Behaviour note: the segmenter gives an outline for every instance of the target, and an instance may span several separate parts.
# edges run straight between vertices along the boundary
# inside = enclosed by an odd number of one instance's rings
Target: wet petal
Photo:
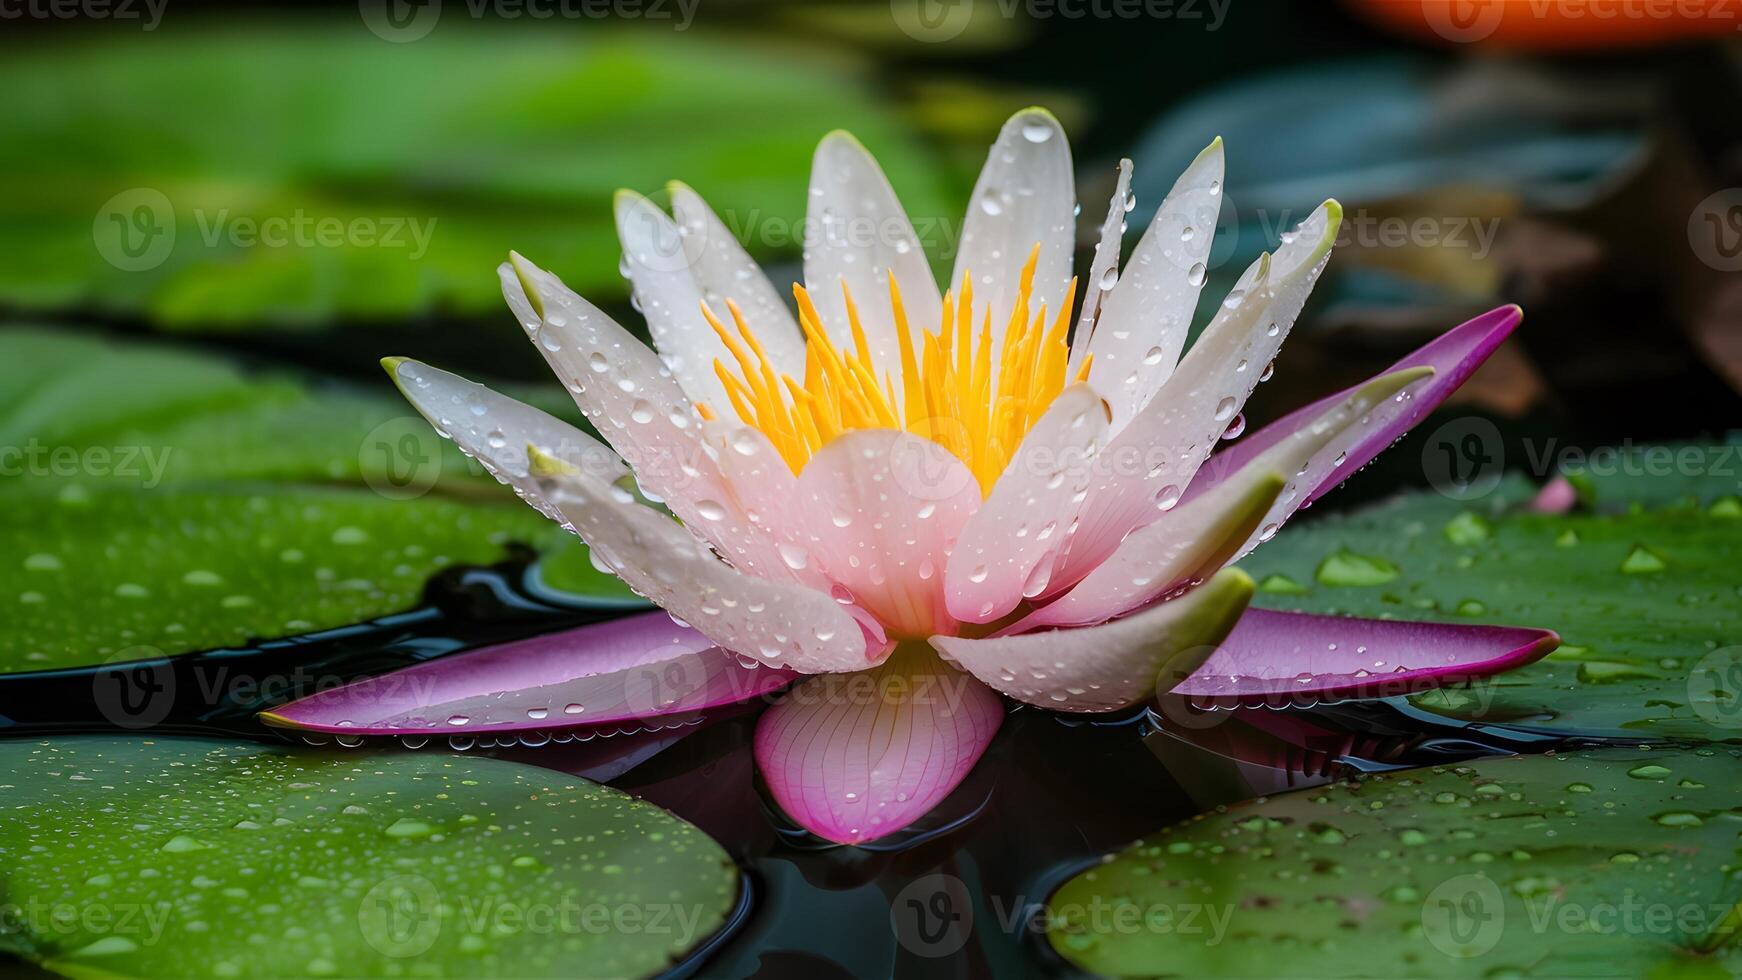
[[[1130,534],[1112,554],[1069,592],[1029,618],[1028,624],[1083,624],[1103,621],[1169,592],[1246,554],[1261,541],[1270,539],[1299,503],[1302,486],[1315,486],[1317,477],[1331,468],[1342,447],[1367,435],[1376,412],[1405,390],[1432,376],[1432,368],[1419,367],[1378,377],[1345,397],[1249,462],[1235,477],[1163,514],[1156,521]]]
[[[1329,701],[1396,696],[1493,675],[1538,660],[1559,646],[1559,636],[1547,630],[1362,619],[1254,609],[1248,611],[1217,651],[1172,692],[1201,707],[1245,705],[1307,705]]]
[[[713,367],[715,359],[731,365],[731,354],[701,313],[703,293],[691,269],[704,241],[692,245],[669,216],[641,194],[619,190],[615,200],[615,219],[624,260],[638,304],[660,356],[690,400],[725,406],[728,402],[725,390]]]
[[[1207,272],[1206,266],[1217,226],[1224,172],[1223,144],[1218,137],[1194,159],[1172,187],[1104,300],[1088,349],[1094,358],[1089,379],[1112,404],[1115,430],[1123,428],[1171,375],[1179,359]],[[1108,284],[1103,280],[1089,283],[1092,292]]]
[[[945,562],[964,524],[981,505],[978,484],[962,462],[931,440],[895,430],[862,430],[843,434],[822,448],[799,475],[796,494],[783,520],[801,522],[809,541],[805,556],[897,635],[918,638],[955,628],[944,601]]]
[[[382,364],[406,398],[440,433],[479,461],[486,470],[552,519],[561,519],[556,509],[543,499],[528,466],[527,445],[532,443],[553,457],[611,483],[629,473],[617,454],[584,432],[548,414],[451,373],[405,358],[386,358]]]
[[[911,223],[880,167],[864,146],[846,132],[836,131],[824,137],[817,149],[813,163],[805,228],[804,279],[828,334],[843,351],[854,349],[841,284],[850,289],[875,364],[893,372],[899,395],[899,350],[888,284],[889,272],[896,275],[916,349],[921,329],[936,329],[942,302],[927,259]]]
[[[730,299],[739,305],[778,372],[802,377],[804,366],[804,339],[781,293],[725,224],[693,189],[677,181],[668,185],[674,216],[680,228],[688,230],[687,241],[701,241],[691,260],[690,271],[704,299],[712,305]]]
[[[563,473],[547,477],[543,491],[603,563],[640,594],[693,627],[721,647],[778,666],[812,672],[862,669],[868,664],[866,638],[854,619],[832,597],[799,585],[753,577],[725,565],[702,541],[666,516],[635,501],[628,493],[583,473]]]
[[[1174,374],[1124,429],[1115,432],[1101,458],[1108,476],[1088,496],[1059,581],[1073,583],[1105,559],[1129,532],[1159,517],[1158,503],[1182,494],[1217,439],[1236,417],[1292,326],[1327,259],[1340,223],[1341,209],[1329,201],[1285,238],[1274,259],[1264,255],[1248,269]]]
[[[699,436],[700,419],[670,372],[651,349],[551,275],[517,255],[498,270],[511,307],[530,315],[529,334],[591,423],[628,463],[642,492],[665,503],[690,529],[708,541],[741,570],[766,577],[784,578],[772,558],[772,543],[746,519]]]
[[[991,741],[1003,719],[1004,704],[996,694],[967,675],[948,666],[921,646],[902,646],[880,667],[851,675],[831,675],[804,680],[759,718],[753,746],[759,767],[773,797],[792,818],[815,834],[840,843],[860,843],[893,833],[925,814],[965,778]]]
[[[1096,626],[975,639],[935,636],[931,643],[948,658],[993,689],[1030,704],[1070,712],[1107,712],[1156,697],[1158,678],[1187,675],[1233,628],[1255,589],[1250,578],[1236,569],[1226,569],[1189,593],[1122,619]]]
[[[1103,401],[1089,385],[1077,384],[1061,393],[1029,432],[978,512],[967,522],[948,562],[946,581],[949,610],[957,620],[985,623],[1011,612],[1027,594],[1038,595],[1045,591],[1059,548],[1066,542],[1076,511],[1096,474],[1094,458],[1105,440],[1109,420]]]
[[[1383,373],[1389,374],[1417,367],[1431,367],[1435,373],[1429,381],[1413,388],[1409,399],[1378,407],[1357,441],[1332,451],[1347,454],[1335,467],[1323,471],[1298,500],[1302,507],[1334,488],[1408,431],[1466,381],[1519,324],[1523,313],[1517,306],[1506,306],[1487,312],[1452,329],[1397,362]],[[1361,386],[1328,396],[1256,431],[1212,456],[1188,488],[1188,498],[1207,491]]]
[[[441,736],[509,731],[544,731],[578,727],[604,727],[620,731],[693,721],[700,712],[754,698],[790,683],[798,674],[767,667],[747,667],[695,630],[677,626],[665,613],[653,612],[447,656],[315,694],[262,714],[262,720],[275,726],[352,735],[408,735]]]
[[[1132,160],[1123,157],[1118,164],[1116,182],[1095,248],[1084,290],[1081,312],[1073,338],[1067,372],[1068,377],[1077,377],[1082,362],[1090,347],[1090,340],[1104,301],[1117,277],[1120,266],[1122,239],[1127,223],[1127,204],[1134,204],[1131,196]]]
[[[1070,145],[1057,118],[1042,108],[1026,108],[1005,122],[987,157],[969,201],[951,281],[952,288],[959,288],[965,273],[973,272],[974,322],[977,328],[990,309],[995,343],[999,343],[1018,297],[1018,272],[1036,244],[1041,246],[1029,309],[1060,310],[1071,280],[1076,204]]]

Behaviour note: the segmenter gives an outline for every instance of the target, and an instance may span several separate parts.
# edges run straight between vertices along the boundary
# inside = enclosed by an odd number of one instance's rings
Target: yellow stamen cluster
[[[1069,351],[1067,340],[1076,285],[1075,279],[1049,329],[1044,303],[1030,318],[1030,297],[1039,251],[1036,244],[1022,270],[1019,293],[999,348],[995,350],[989,309],[974,340],[971,272],[964,275],[958,299],[944,295],[937,333],[925,332],[916,352],[896,277],[889,274],[889,291],[899,345],[901,392],[886,372],[880,381],[852,295],[841,284],[854,348],[844,352],[831,341],[805,288],[794,285],[800,325],[807,341],[805,375],[802,383],[785,374],[778,377],[736,302],[726,301],[735,329],[730,329],[704,304],[702,312],[736,361],[737,373],[719,359],[713,366],[739,419],[765,433],[795,474],[816,452],[842,432],[870,428],[902,429],[938,442],[965,463],[986,495],[1025,435],[1065,386]],[[709,405],[697,405],[704,418],[716,417]],[[1087,376],[1089,365],[1085,360],[1077,380]]]

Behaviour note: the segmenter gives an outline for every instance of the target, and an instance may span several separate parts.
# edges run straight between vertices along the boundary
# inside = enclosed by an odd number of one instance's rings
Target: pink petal
[[[926,254],[901,203],[879,165],[864,146],[848,133],[838,131],[827,134],[819,143],[813,161],[805,226],[804,279],[829,337],[845,351],[853,348],[842,285],[850,290],[876,367],[892,371],[901,363],[888,283],[891,272],[897,277],[910,329],[916,333],[937,324],[942,302]],[[902,381],[898,371],[894,377],[898,397]]]
[[[1434,369],[1434,378],[1416,388],[1407,401],[1384,407],[1376,413],[1363,438],[1346,450],[1347,457],[1327,472],[1299,501],[1304,506],[1341,483],[1408,431],[1460,387],[1519,324],[1523,313],[1517,306],[1505,306],[1485,313],[1452,329],[1395,363],[1382,374],[1423,366]],[[1212,456],[1188,489],[1188,497],[1202,493],[1233,474],[1252,459],[1360,387],[1356,386],[1312,403],[1248,435]]]
[[[1096,626],[975,639],[938,636],[930,641],[941,653],[990,687],[1019,700],[1042,707],[1071,712],[1109,712],[1157,697],[1164,668],[1169,678],[1188,674],[1233,628],[1254,591],[1252,580],[1237,569],[1225,569],[1196,589],[1128,617]]]
[[[1557,475],[1540,489],[1530,503],[1530,509],[1538,513],[1563,514],[1570,512],[1578,503],[1578,491],[1564,475]]]
[[[654,612],[447,656],[315,694],[260,715],[274,726],[351,735],[446,735],[604,726],[638,728],[663,716],[681,717],[754,698],[791,682],[798,674],[772,668],[748,668],[696,631],[677,626],[664,613]]]
[[[800,585],[750,576],[723,563],[703,542],[665,515],[639,503],[623,489],[603,483],[583,472],[548,477],[542,485],[544,494],[588,544],[594,556],[635,591],[692,626],[722,648],[761,660],[764,664],[815,672],[863,669],[868,663],[866,636],[852,616],[829,595]]]
[[[898,831],[931,809],[965,778],[990,742],[1003,719],[1004,704],[996,694],[970,677],[944,664],[922,646],[902,646],[880,667],[856,674],[813,677],[802,682],[759,718],[754,741],[755,756],[770,792],[788,815],[812,832],[838,843],[857,844]]]
[[[990,310],[994,342],[1000,345],[1017,299],[1019,269],[1037,244],[1041,246],[1028,309],[1059,311],[1070,283],[1075,242],[1075,188],[1069,143],[1058,120],[1044,109],[1028,108],[1015,113],[1004,124],[989,153],[969,200],[951,281],[952,288],[960,289],[964,274],[973,273],[973,324],[981,324]]]
[[[1493,675],[1538,660],[1559,646],[1560,638],[1550,630],[1378,620],[1249,609],[1217,651],[1172,692],[1199,707],[1247,705],[1302,706],[1331,701],[1396,696]]]
[[[1104,283],[1116,280],[1120,266],[1122,239],[1126,226],[1126,204],[1131,201],[1130,188],[1133,164],[1129,158],[1122,158],[1118,163],[1116,182],[1094,251],[1085,288],[1078,322],[1073,338],[1067,370],[1067,377],[1077,378],[1081,364],[1088,352],[1091,338],[1103,304],[1110,290],[1102,287]]]
[[[1149,601],[1236,559],[1275,533],[1298,501],[1301,483],[1312,487],[1323,470],[1330,467],[1336,449],[1365,436],[1375,415],[1411,386],[1432,375],[1432,368],[1418,367],[1378,377],[1359,388],[1249,462],[1234,478],[1160,516],[1158,520],[1131,533],[1112,554],[1072,589],[1018,626],[1081,624],[1105,621]]]
[[[1066,542],[1079,503],[1097,475],[1095,458],[1108,430],[1108,411],[1097,393],[1084,383],[1064,390],[1034,425],[977,513],[966,524],[948,562],[945,581],[950,612],[957,620],[986,623],[1010,613],[1027,594],[1038,595],[1047,588],[1058,550]]]
[[[1179,359],[1206,275],[1206,267],[1218,223],[1224,167],[1223,143],[1218,137],[1195,158],[1169,191],[1104,301],[1088,351],[1094,357],[1089,380],[1112,404],[1115,430],[1125,426],[1171,375]],[[1105,282],[1090,280],[1090,292],[1101,290]]]
[[[944,570],[949,551],[969,517],[980,507],[979,486],[964,464],[934,441],[904,432],[880,429],[844,433],[819,450],[798,477],[796,493],[781,519],[803,526],[809,545],[794,558],[815,564],[857,604],[875,615],[893,635],[919,639],[955,627],[944,602]]]
[[[1326,262],[1341,221],[1341,208],[1332,200],[1314,212],[1271,257],[1263,256],[1249,268],[1172,376],[1124,428],[1116,432],[1101,455],[1101,467],[1108,475],[1085,500],[1064,568],[1054,574],[1058,586],[1072,584],[1102,562],[1131,531],[1158,518],[1160,502],[1181,495],[1224,430],[1231,424],[1286,336]]]

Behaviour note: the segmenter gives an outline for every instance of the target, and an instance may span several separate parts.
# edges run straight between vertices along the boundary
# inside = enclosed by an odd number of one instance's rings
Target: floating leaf
[[[0,332],[0,442],[24,452],[0,481],[0,533],[11,546],[0,562],[0,672],[50,669],[206,649],[350,624],[415,606],[429,577],[446,566],[499,562],[510,540],[548,549],[557,560],[544,576],[552,588],[620,599],[631,597],[620,583],[591,567],[585,547],[471,466],[385,390],[378,395],[343,389],[313,391],[287,378],[250,378],[219,359],[30,330]]]
[[[513,247],[561,273],[571,287],[599,299],[624,298],[610,196],[623,185],[651,192],[678,178],[695,186],[757,251],[796,251],[812,152],[824,132],[846,126],[872,147],[915,216],[944,214],[932,166],[863,84],[817,59],[786,57],[711,41],[701,32],[553,31],[531,20],[493,30],[448,21],[415,44],[387,44],[369,30],[397,32],[377,10],[357,22],[158,33],[148,45],[105,34],[11,51],[0,69],[0,170],[9,185],[33,189],[0,202],[11,260],[0,271],[0,302],[34,310],[97,309],[179,328],[278,326],[324,328],[337,322],[434,314],[490,315],[507,325],[494,268]]]
[[[1440,530],[1471,506],[1430,493],[1406,495],[1347,515],[1327,515],[1292,526],[1243,563],[1255,576],[1282,575],[1299,580],[1321,567],[1346,568],[1352,554],[1387,563],[1398,575],[1372,588],[1317,588],[1308,596],[1259,591],[1254,602],[1269,608],[1401,619],[1470,620],[1555,630],[1569,645],[1543,660],[1460,691],[1429,692],[1413,696],[1416,706],[1462,719],[1527,725],[1555,730],[1686,738],[1733,738],[1742,733],[1742,670],[1731,673],[1730,664],[1742,665],[1742,653],[1730,648],[1742,623],[1742,597],[1733,572],[1742,562],[1742,523],[1713,515],[1698,500],[1680,501],[1684,480],[1675,487],[1676,504],[1611,513],[1539,514],[1514,510],[1485,514],[1490,536],[1475,544],[1455,544]],[[1642,545],[1663,562],[1660,570],[1631,575],[1622,568]],[[1527,501],[1531,490],[1511,481],[1497,490],[1495,501]],[[1728,490],[1729,478],[1713,474],[1706,486]],[[1599,480],[1601,500],[1617,502],[1613,488]]]
[[[1490,760],[1464,766],[1412,770],[1263,799],[1204,816],[1153,835],[1067,881],[1049,900],[1046,918],[1053,948],[1082,969],[1104,974],[1252,977],[1284,972],[1297,977],[1382,976],[1645,976],[1656,966],[1709,964],[1713,969],[1737,969],[1730,948],[1739,889],[1729,871],[1738,853],[1734,815],[1742,805],[1736,749],[1618,750]]]
[[[70,917],[33,916],[0,933],[0,949],[73,976],[377,976],[410,968],[420,975],[606,977],[659,973],[722,927],[737,901],[738,876],[730,856],[694,827],[620,792],[566,774],[497,760],[434,754],[326,753],[180,739],[72,739],[0,742],[5,815],[0,831],[0,893],[73,911]]]

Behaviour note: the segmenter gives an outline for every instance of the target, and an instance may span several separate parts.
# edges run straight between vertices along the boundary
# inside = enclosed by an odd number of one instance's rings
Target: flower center
[[[730,329],[704,304],[701,311],[736,360],[737,373],[718,358],[713,365],[740,420],[764,433],[796,475],[816,452],[843,432],[872,428],[901,429],[935,441],[961,460],[975,477],[985,496],[1024,437],[1065,386],[1070,349],[1067,341],[1076,286],[1074,279],[1050,328],[1044,302],[1031,314],[1031,292],[1040,246],[1036,244],[1021,271],[1018,294],[1000,343],[993,340],[991,310],[987,310],[975,340],[972,319],[972,270],[965,270],[958,294],[944,294],[936,332],[922,332],[920,349],[916,351],[895,274],[889,273],[890,302],[899,346],[900,392],[886,366],[875,364],[852,295],[841,284],[854,348],[845,352],[831,341],[805,288],[794,284],[800,326],[807,339],[804,381],[776,373],[736,302],[726,301],[735,329]],[[717,417],[709,405],[697,404],[705,419]],[[1086,358],[1076,377],[1086,379],[1090,365]]]

